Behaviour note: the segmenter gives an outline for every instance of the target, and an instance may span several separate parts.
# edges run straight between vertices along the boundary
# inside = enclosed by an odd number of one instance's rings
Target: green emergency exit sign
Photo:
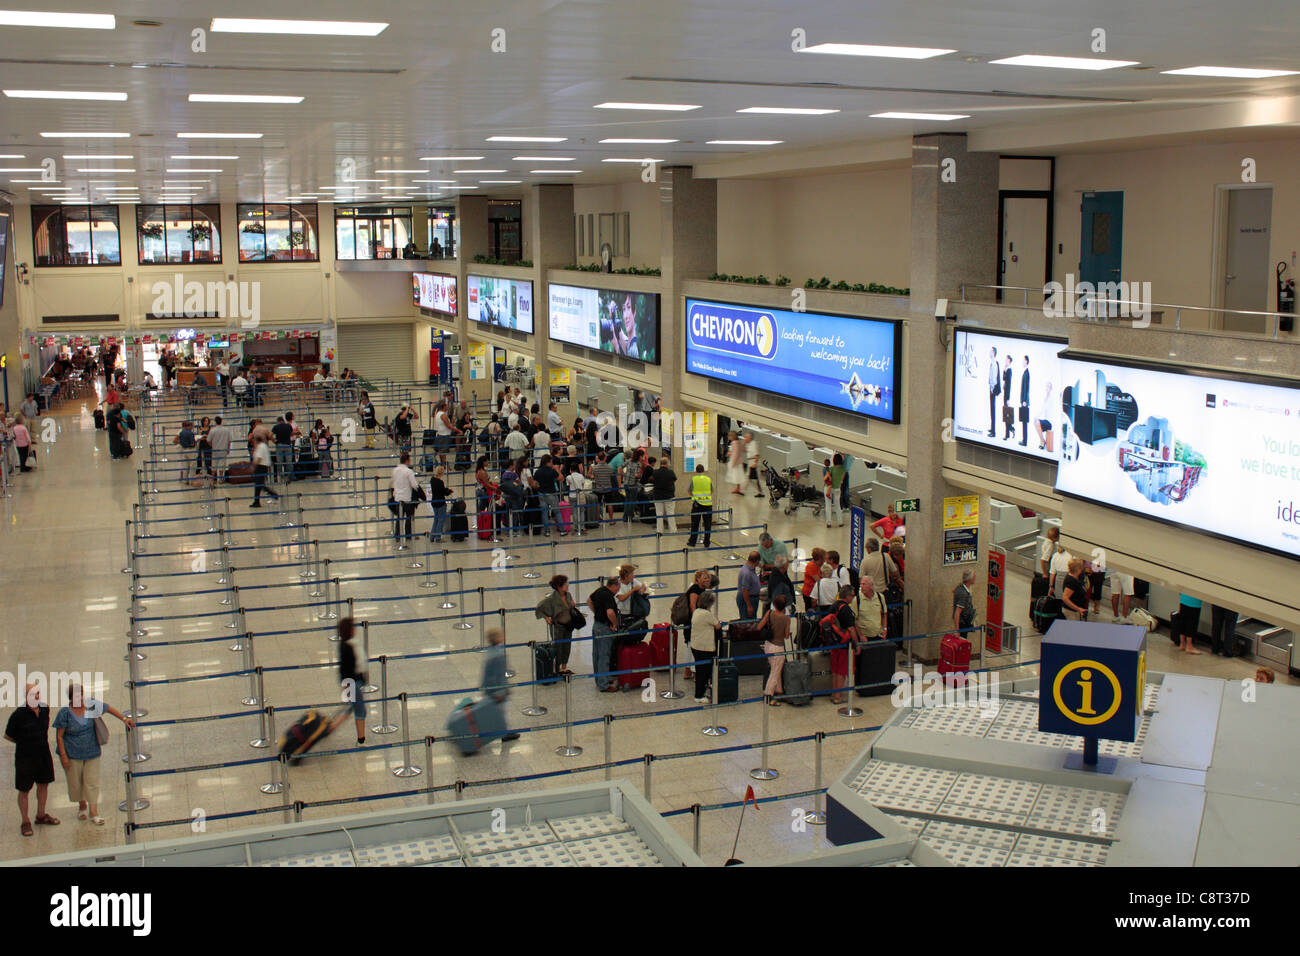
[[[919,498],[913,498],[909,499],[903,499],[897,500],[894,504],[894,510],[898,513],[919,513],[920,507],[920,502]]]

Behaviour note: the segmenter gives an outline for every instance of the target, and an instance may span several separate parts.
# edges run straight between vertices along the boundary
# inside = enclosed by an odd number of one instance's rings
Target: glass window
[[[154,205],[137,207],[137,233],[140,264],[213,263],[220,263],[220,210],[217,204],[196,205],[181,204],[177,205]]]
[[[428,246],[430,258],[455,258],[459,231],[454,210],[449,208],[428,207]]]
[[[411,207],[357,206],[353,207],[335,207],[336,233],[336,259],[350,259],[410,258],[419,251],[413,247],[412,211]]]
[[[300,205],[251,203],[237,205],[239,237],[239,258],[241,262],[279,261],[317,261],[319,257],[317,239],[317,208],[315,204]]]
[[[34,257],[37,266],[119,265],[121,261],[117,206],[32,206]]]

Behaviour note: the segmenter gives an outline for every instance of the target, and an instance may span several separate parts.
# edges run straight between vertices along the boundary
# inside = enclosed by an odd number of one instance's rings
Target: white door
[[[1002,285],[1032,289],[1041,289],[1045,283],[1048,199],[1039,197],[1007,197],[1003,204]],[[1008,294],[1003,300],[1018,304],[1018,294]],[[1031,295],[1030,304],[1037,305]]]
[[[1271,208],[1273,193],[1271,186],[1248,189],[1231,189],[1227,191],[1225,251],[1221,283],[1223,308],[1231,310],[1268,311],[1269,305]],[[1235,331],[1256,331],[1261,327],[1262,319],[1224,314],[1224,329]]]

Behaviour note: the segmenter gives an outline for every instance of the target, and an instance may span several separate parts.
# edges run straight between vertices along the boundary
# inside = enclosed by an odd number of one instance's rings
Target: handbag
[[[1014,425],[1015,420],[1015,409],[1009,405],[1003,407],[1003,422],[1008,426]]]
[[[398,503],[393,492],[390,489],[390,495],[387,502],[388,509],[393,516],[397,518],[400,514],[400,511]]]
[[[98,743],[101,747],[107,744],[110,736],[108,727],[102,716],[93,718],[93,722],[96,739]]]

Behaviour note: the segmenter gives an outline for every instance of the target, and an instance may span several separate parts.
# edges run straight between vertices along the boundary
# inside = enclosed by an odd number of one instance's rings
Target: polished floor
[[[466,782],[466,795],[482,796],[602,777],[602,770],[571,776],[573,770],[605,760],[605,714],[610,714],[611,758],[636,762],[611,772],[644,785],[643,754],[652,753],[651,800],[663,812],[739,800],[751,783],[761,799],[813,789],[815,754],[811,739],[771,748],[770,763],[780,778],[760,783],[749,777],[760,756],[753,750],[699,754],[761,741],[765,708],[757,702],[722,708],[718,720],[730,730],[723,738],[702,735],[710,717],[690,700],[644,700],[641,693],[598,694],[589,678],[573,680],[570,707],[580,757],[560,757],[566,694],[559,684],[538,689],[546,717],[524,717],[533,689],[520,687],[510,699],[511,723],[523,736],[466,759],[447,742],[434,742],[430,767],[422,738],[445,735],[447,714],[479,684],[480,596],[490,624],[505,607],[509,643],[543,637],[532,612],[553,566],[539,566],[540,578],[525,579],[531,560],[552,561],[572,577],[577,558],[585,597],[594,575],[606,573],[631,550],[645,580],[663,579],[650,620],[664,620],[688,569],[720,563],[724,588],[734,587],[733,541],[721,533],[707,557],[696,550],[683,565],[684,533],[656,560],[653,536],[628,538],[620,525],[606,554],[588,537],[508,547],[509,561],[487,541],[448,545],[448,577],[435,551],[432,578],[393,549],[387,526],[342,481],[295,483],[311,533],[358,619],[370,621],[370,655],[388,655],[388,694],[409,693],[410,761],[425,772],[414,778],[392,775],[405,759],[398,734],[368,733],[365,748],[356,748],[350,722],[316,749],[324,752],[289,771],[292,800],[333,805],[306,808],[304,820],[426,801],[419,788]],[[260,733],[257,708],[240,703],[251,692],[241,654],[229,650],[235,631],[219,569],[202,564],[218,537],[212,519],[229,495],[229,554],[244,616],[269,704],[284,709],[337,700],[334,654],[315,579],[301,577],[299,534],[294,497],[286,515],[249,509],[250,488],[219,488],[205,515],[203,493],[166,480],[178,454],[172,447],[171,462],[159,465],[159,484],[137,568],[145,587],[136,609],[141,627],[138,706],[148,709],[138,747],[150,757],[136,765],[142,841],[275,823],[283,797],[259,791],[272,776],[271,751],[248,746]],[[103,672],[110,704],[127,708],[125,651],[129,609],[125,524],[137,499],[137,470],[150,451],[143,441],[130,461],[110,461],[105,433],[94,431],[89,406],[58,411],[56,440],[41,446],[38,471],[14,476],[12,496],[5,499],[0,561],[7,592],[1,637],[5,670]],[[14,806],[0,815],[0,858],[7,859],[122,843],[125,741],[120,724],[110,720],[112,735],[103,760],[103,828],[77,821],[58,768],[49,808],[63,823],[23,838]],[[862,701],[863,717],[844,719],[823,696],[811,706],[768,709],[771,740],[825,732],[823,784],[870,741],[870,731],[892,713],[888,696]],[[737,856],[751,861],[812,852],[827,845],[820,828],[797,826],[794,808],[812,809],[812,797],[802,797],[747,812]],[[787,517],[760,498],[721,496],[735,507],[734,548],[749,550],[763,525],[806,549],[817,543],[848,551],[847,529],[830,532],[807,513]],[[1183,655],[1159,637],[1152,639],[1148,668],[1240,679],[1254,674],[1252,662]],[[703,812],[699,846],[706,863],[719,864],[731,855],[738,809]],[[1035,660],[1038,644],[1024,618],[1029,581],[1017,573],[1009,583],[1009,618],[1027,626],[1019,660]],[[468,594],[453,596],[457,609],[438,608],[460,571]],[[580,674],[590,672],[590,644],[581,644],[569,665]],[[528,650],[515,647],[509,663],[527,679]],[[759,677],[741,678],[742,699],[762,694]],[[688,842],[693,838],[691,815],[670,818]],[[12,746],[0,748],[0,772],[12,773]],[[392,464],[372,455],[371,475]],[[368,725],[381,723],[380,707],[372,703]],[[726,593],[720,604],[729,617],[735,598]],[[393,703],[388,720],[400,725],[400,708]],[[457,628],[463,610],[473,628]],[[428,562],[421,540],[415,559]],[[1032,673],[1012,666],[1007,677]],[[416,529],[428,530],[427,510]],[[456,799],[445,789],[435,800]]]

